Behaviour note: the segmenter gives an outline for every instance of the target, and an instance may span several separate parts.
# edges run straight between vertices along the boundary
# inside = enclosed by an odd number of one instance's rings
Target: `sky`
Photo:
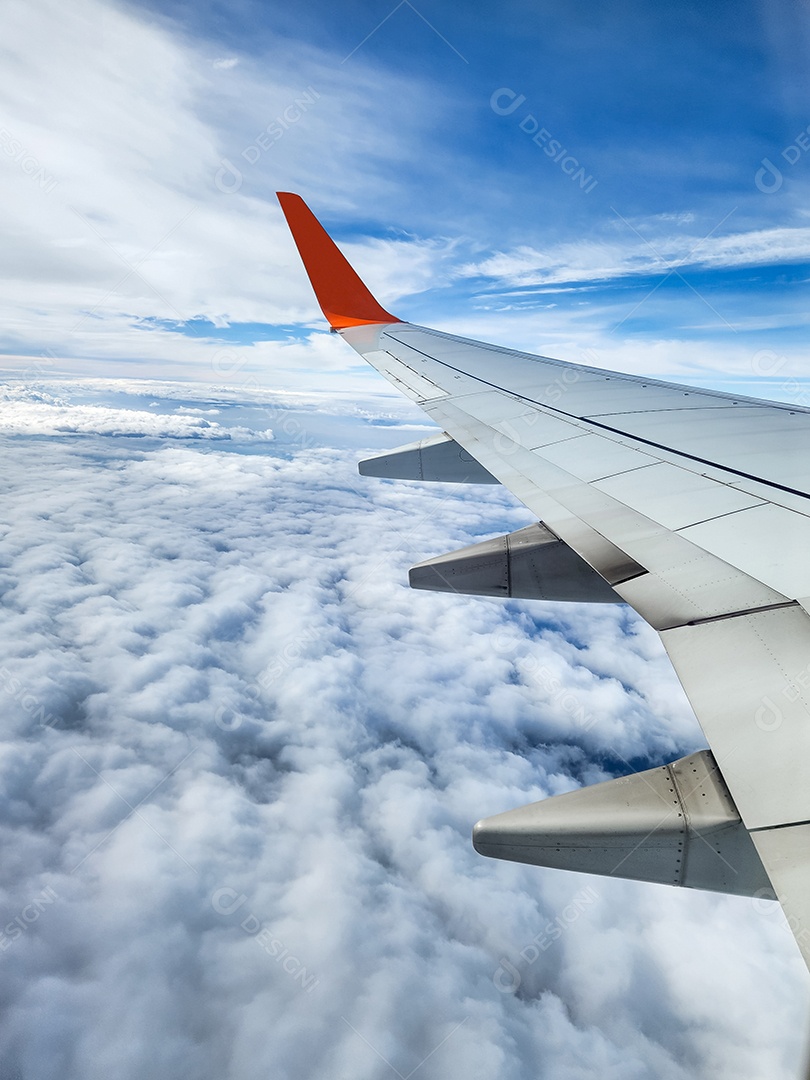
[[[4,4],[2,114],[3,332],[0,348],[5,370],[24,370],[33,358],[53,373],[205,378],[231,348],[256,377],[275,387],[322,389],[373,387],[373,377],[328,338],[274,198],[275,189],[299,191],[334,233],[384,303],[405,319],[553,356],[782,397],[806,395],[807,269],[810,258],[808,116],[805,81],[809,36],[806,5],[747,2],[683,3],[508,2],[502,5],[343,3],[291,8],[275,3],[55,4]]]
[[[627,608],[463,598],[408,590],[407,568],[425,558],[530,524],[532,516],[503,489],[408,484],[358,477],[358,457],[429,435],[433,426],[325,327],[273,193],[300,192],[387,308],[405,320],[563,359],[810,404],[807,358],[810,142],[806,81],[810,15],[802,4],[690,3],[375,4],[20,2],[6,0],[0,38],[0,268],[0,483],[2,490],[0,665],[0,1077],[18,1080],[118,1078],[404,1080],[462,1076],[477,1080],[724,1080],[798,1077],[808,1037],[808,974],[776,904],[493,862],[473,852],[469,830],[477,818],[683,756],[706,744],[656,635]]]

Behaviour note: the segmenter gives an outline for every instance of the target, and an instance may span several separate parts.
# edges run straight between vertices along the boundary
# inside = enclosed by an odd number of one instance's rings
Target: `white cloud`
[[[436,103],[425,85],[353,62],[350,80],[332,55],[303,45],[292,53],[286,40],[267,41],[268,55],[259,60],[241,57],[224,80],[205,44],[191,42],[134,9],[88,0],[67,6],[50,1],[34,6],[13,0],[4,11],[4,84],[0,87],[3,245],[2,255],[4,352],[29,354],[48,349],[69,357],[104,357],[109,364],[157,357],[184,366],[212,343],[205,333],[197,341],[179,336],[169,324],[204,316],[219,327],[231,322],[290,324],[322,319],[274,196],[275,189],[302,190],[320,213],[348,205],[347,189],[358,204],[383,198],[392,161],[406,160],[428,124],[435,123]],[[447,244],[400,237],[351,246],[364,272],[384,303],[430,284]],[[229,180],[220,174],[226,158],[240,171]],[[352,134],[356,129],[367,133],[362,144]],[[322,168],[326,146],[330,168]]]
[[[217,440],[225,439],[271,441],[273,437],[272,429],[254,430],[244,427],[225,427],[200,415],[201,410],[179,410],[173,415],[160,415],[137,409],[118,409],[100,405],[79,405],[24,386],[0,388],[0,432],[7,434],[29,434],[46,435],[89,434],[187,439],[194,438]],[[218,410],[204,410],[209,414]]]
[[[508,286],[550,285],[560,283],[605,281],[628,276],[666,273],[673,268],[702,267],[714,269],[806,262],[810,257],[810,227],[778,227],[704,238],[699,235],[665,234],[640,223],[647,236],[636,234],[625,240],[607,237],[601,240],[586,239],[559,243],[541,251],[525,246],[506,252],[499,252],[459,268],[457,272],[460,277],[486,276],[502,281]],[[688,221],[688,215],[679,220]]]
[[[410,592],[404,584],[409,563],[527,521],[505,492],[360,480],[351,453],[316,448],[285,456],[241,455],[189,443],[132,450],[116,438],[91,435],[79,440],[0,436],[15,467],[4,480],[0,784],[2,959],[7,1000],[0,1042],[3,1075],[79,1077],[284,1077],[388,1075],[380,1054],[404,1075],[417,1068],[426,1078],[467,1075],[483,1080],[537,1076],[538,1061],[553,1076],[731,1080],[743,1073],[792,1077],[807,1008],[805,971],[781,915],[760,915],[748,901],[569,875],[483,860],[470,849],[469,828],[476,817],[602,777],[623,758],[662,760],[690,749],[701,736],[654,633],[621,608],[541,606]],[[527,656],[544,665],[579,700],[593,723],[574,722],[551,683],[531,677]],[[589,888],[576,916],[531,964],[520,953]],[[495,983],[504,958],[521,973],[518,993],[504,993]],[[161,407],[205,397],[141,386]]]

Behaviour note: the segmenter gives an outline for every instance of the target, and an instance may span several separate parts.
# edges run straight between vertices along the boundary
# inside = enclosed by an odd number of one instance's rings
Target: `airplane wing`
[[[538,526],[421,564],[410,572],[412,586],[461,592],[627,603],[657,630],[692,705],[711,749],[669,765],[552,798],[478,822],[473,843],[484,854],[524,862],[778,899],[810,967],[810,410],[607,371],[510,350],[399,321],[379,306],[298,195],[278,195],[322,310],[335,331],[438,424],[442,434],[360,464],[366,475],[504,485],[538,517]]]

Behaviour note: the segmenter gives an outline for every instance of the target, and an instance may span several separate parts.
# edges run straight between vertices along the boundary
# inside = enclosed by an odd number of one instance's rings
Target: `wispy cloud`
[[[525,286],[581,283],[585,288],[592,283],[643,275],[666,274],[672,269],[684,270],[698,268],[724,269],[809,262],[810,258],[810,227],[780,227],[702,238],[698,235],[678,235],[645,228],[646,236],[631,235],[623,241],[607,235],[603,240],[588,239],[553,245],[543,252],[528,246],[493,254],[479,261],[465,264],[456,271],[462,277],[487,277],[511,286]]]

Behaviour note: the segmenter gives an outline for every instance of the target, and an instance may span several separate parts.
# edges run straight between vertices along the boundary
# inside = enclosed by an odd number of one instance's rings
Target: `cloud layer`
[[[806,1020],[805,972],[780,914],[742,900],[569,875],[483,860],[472,851],[468,831],[477,817],[688,752],[702,739],[656,637],[623,609],[535,605],[410,592],[406,568],[420,559],[526,523],[527,515],[500,489],[463,490],[359,479],[351,452],[271,443],[258,455],[182,438],[62,437],[34,409],[24,434],[0,437],[17,468],[4,476],[2,670],[0,962],[3,966],[0,1073],[32,1080],[116,1077],[195,1078],[468,1076],[481,1080],[592,1076],[670,1079],[794,1076]],[[154,400],[171,409],[189,389],[154,387]],[[329,417],[325,402],[311,421],[319,432]]]
[[[225,427],[207,416],[218,414],[218,409],[182,408],[167,416],[144,410],[112,408],[104,405],[79,405],[44,391],[32,391],[25,386],[0,387],[0,432],[7,434],[61,435],[74,434],[89,434],[159,438],[255,441],[268,442],[273,440],[272,428],[257,431],[244,427]]]

